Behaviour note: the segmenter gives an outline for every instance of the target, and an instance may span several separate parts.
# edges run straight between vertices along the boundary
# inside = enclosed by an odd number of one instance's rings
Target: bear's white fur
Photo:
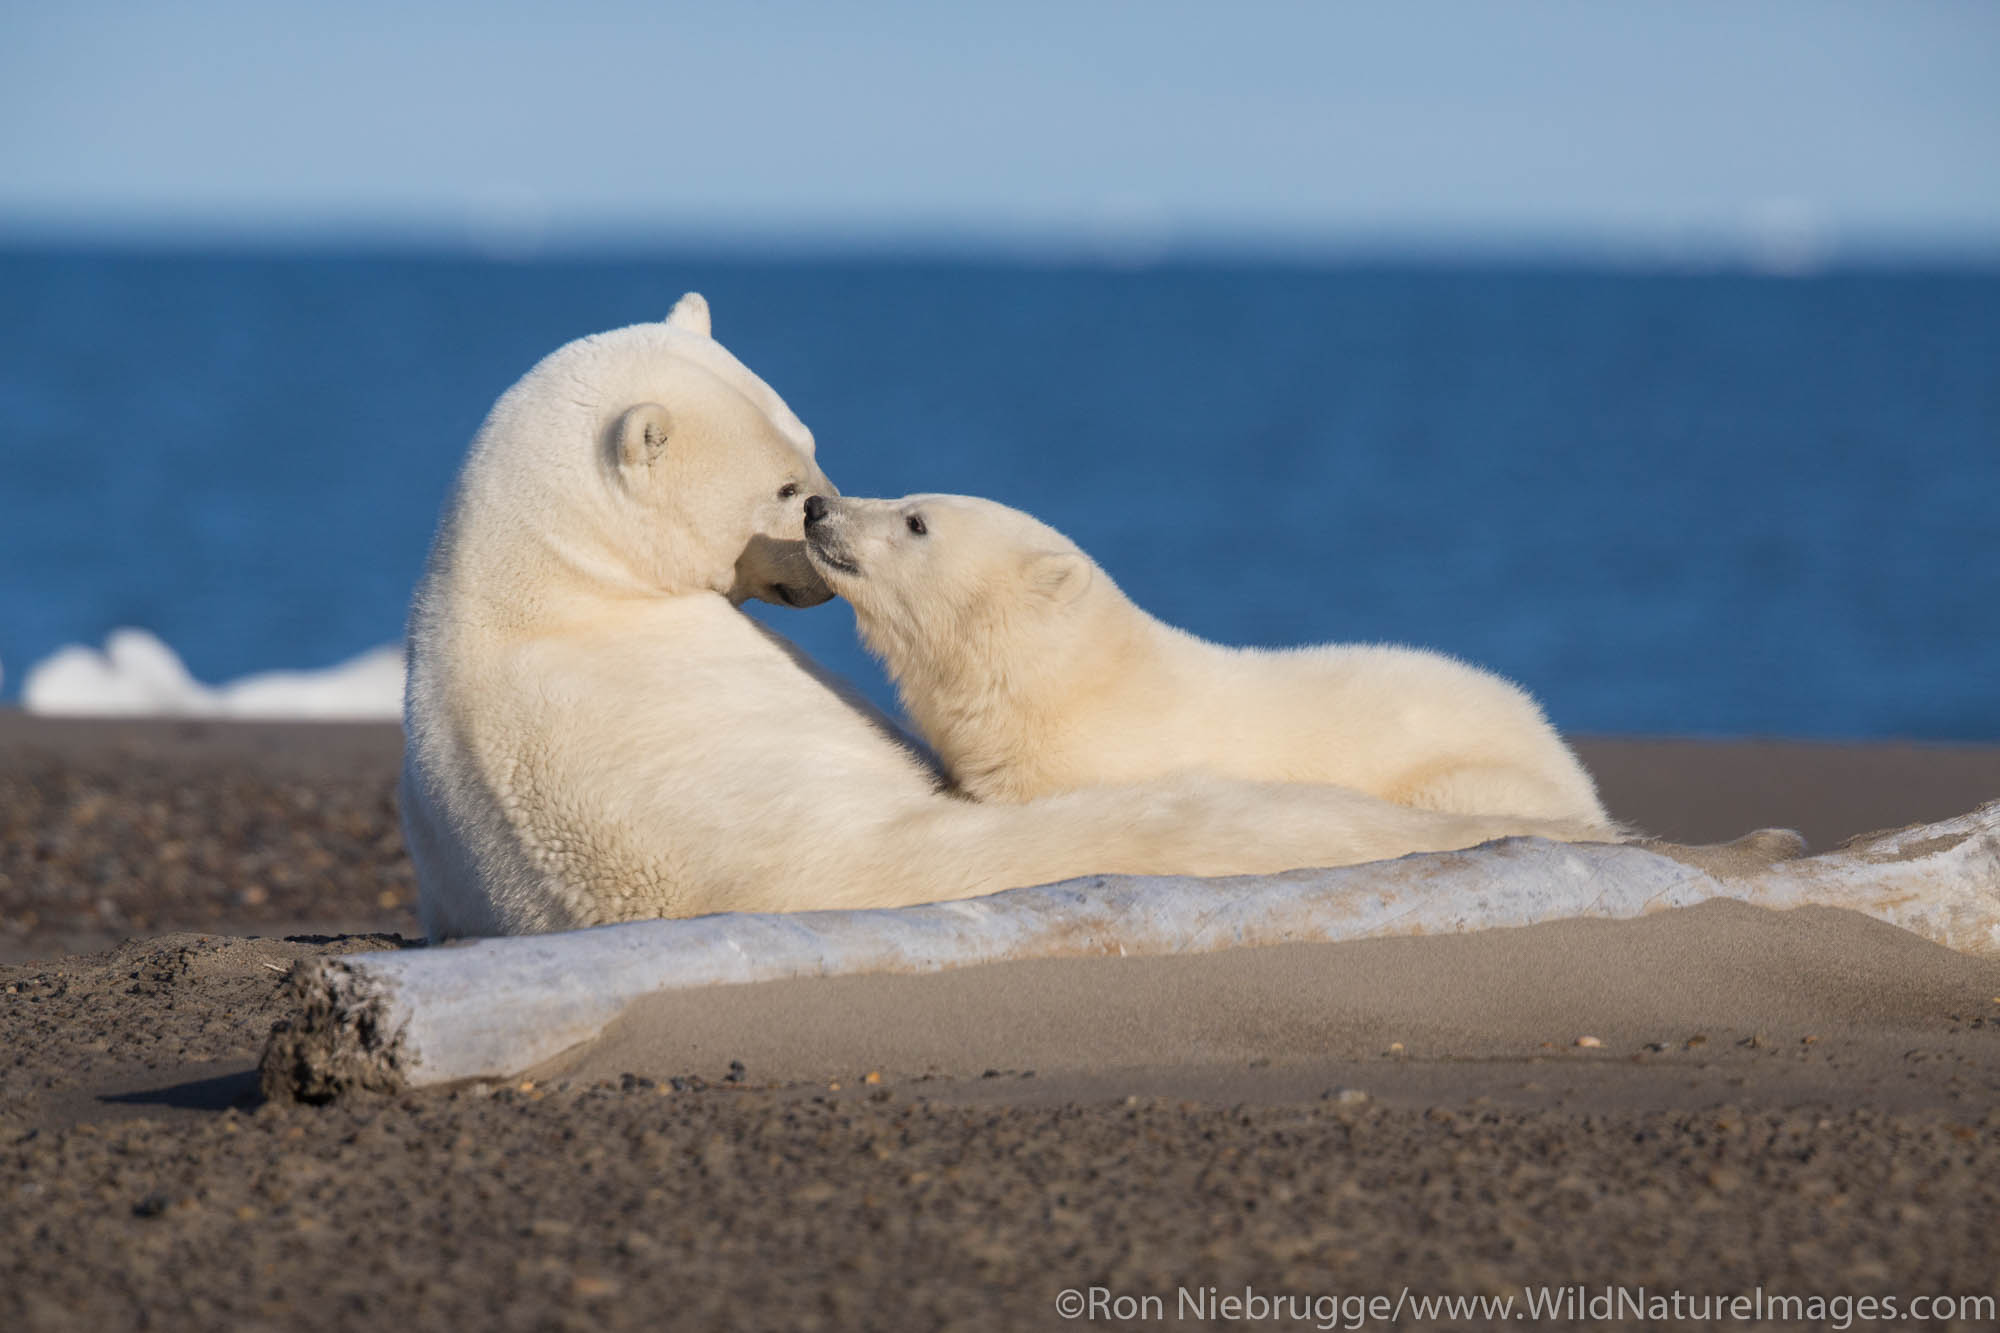
[[[1586,772],[1527,694],[1507,681],[1442,655],[1403,647],[1338,645],[1275,651],[1221,647],[1164,624],[1140,609],[1073,542],[1033,517],[986,499],[918,494],[899,500],[814,500],[808,510],[807,547],[831,586],[853,604],[863,638],[894,676],[907,712],[962,789],[980,799],[1019,802],[1104,783],[1133,783],[1187,772],[1250,780],[1336,784],[1421,810],[1573,821],[1616,835]]]
[[[1437,815],[1330,788],[1247,783],[1196,777],[1077,793],[1023,805],[979,804],[939,790],[938,775],[881,721],[846,699],[794,648],[737,609],[749,597],[805,606],[830,595],[803,553],[803,501],[809,493],[835,494],[814,461],[812,436],[773,391],[710,338],[707,305],[691,293],[666,321],[583,338],[547,357],[499,400],[473,443],[410,616],[403,809],[431,937],[551,930],[661,915],[905,905],[1097,873],[1218,874],[1349,863],[1524,834],[1579,838],[1590,831],[1565,821]]]

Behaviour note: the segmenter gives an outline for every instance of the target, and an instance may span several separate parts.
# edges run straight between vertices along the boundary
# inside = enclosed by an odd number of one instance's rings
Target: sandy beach
[[[1529,1298],[1555,1287],[1709,1296],[1990,1297],[2000,1289],[2000,962],[1963,957],[1858,915],[1819,908],[1779,914],[1722,902],[1626,922],[1575,921],[1469,936],[1290,946],[1179,958],[1022,961],[923,977],[851,977],[695,991],[518,1083],[312,1106],[258,1100],[255,1067],[272,1023],[288,1016],[290,965],[314,954],[412,946],[418,930],[392,802],[400,739],[394,727],[51,721],[0,714],[0,1321],[21,1328],[1021,1327],[1227,1325],[1210,1295],[1306,1300],[1266,1326],[1356,1327],[1354,1298],[1404,1302],[1372,1322],[1412,1327],[1482,1327],[1500,1317],[1410,1304],[1439,1297]],[[2000,793],[2000,748],[1600,740],[1579,743],[1615,814],[1663,836],[1707,841],[1765,824],[1798,826],[1818,848],[1865,830],[1958,814]],[[1597,1326],[1589,1307],[1568,1306],[1539,1324]],[[1990,1326],[1955,1305],[1939,1326]],[[1066,1291],[1100,1305],[1066,1322]]]

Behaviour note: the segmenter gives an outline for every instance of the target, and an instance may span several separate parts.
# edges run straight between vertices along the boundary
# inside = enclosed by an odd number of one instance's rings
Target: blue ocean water
[[[1835,272],[1800,278],[1523,267],[1175,265],[1140,270],[977,262],[575,258],[517,263],[434,256],[89,253],[14,249],[0,263],[0,658],[10,699],[30,665],[67,641],[95,643],[121,624],[155,630],[207,681],[272,667],[319,667],[395,637],[456,462],[494,397],[545,352],[582,333],[662,316],[683,289],[709,295],[719,335],[814,427],[826,471],[850,495],[942,490],[985,494],[1031,510],[1081,541],[1140,603],[1169,621],[1229,643],[1395,640],[1447,649],[1526,683],[1565,730],[2000,740],[2000,276],[1990,272]],[[764,618],[886,701],[839,604]]]

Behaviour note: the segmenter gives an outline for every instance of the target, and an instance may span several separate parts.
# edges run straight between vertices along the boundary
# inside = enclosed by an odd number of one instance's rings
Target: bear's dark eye
[[[924,536],[927,532],[927,527],[923,519],[917,515],[910,515],[905,522],[910,533],[917,536]]]
[[[778,490],[778,499],[787,500],[797,496],[800,488],[796,483],[787,483]]]

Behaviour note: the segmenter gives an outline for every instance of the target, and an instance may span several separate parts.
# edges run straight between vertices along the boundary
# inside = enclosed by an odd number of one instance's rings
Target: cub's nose
[[[816,494],[808,497],[804,504],[805,521],[808,525],[817,523],[825,517],[828,509],[827,501],[821,496]]]

